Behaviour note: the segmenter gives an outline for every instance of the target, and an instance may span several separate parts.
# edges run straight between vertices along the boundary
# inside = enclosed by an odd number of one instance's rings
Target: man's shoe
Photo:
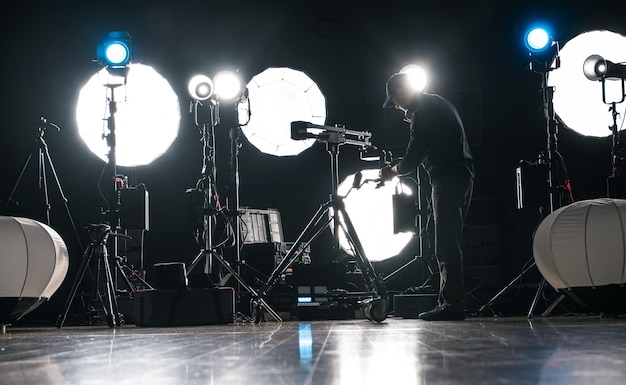
[[[423,320],[430,321],[456,321],[465,319],[464,310],[460,309],[453,308],[448,305],[440,305],[432,310],[425,312],[419,314],[418,318]]]

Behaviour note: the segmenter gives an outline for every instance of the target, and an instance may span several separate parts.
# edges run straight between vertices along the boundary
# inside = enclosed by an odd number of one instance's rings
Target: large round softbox
[[[316,143],[316,139],[294,140],[291,136],[291,121],[304,121],[319,125],[324,125],[326,117],[326,100],[318,86],[307,74],[301,71],[285,67],[271,67],[256,75],[247,83],[249,107],[245,104],[239,104],[240,123],[244,124],[242,130],[247,139],[258,149],[264,153],[276,156],[296,156]],[[248,114],[250,115],[248,123],[245,121]]]
[[[69,261],[68,251],[64,242],[57,232],[48,226],[32,219],[16,217],[0,216],[0,324],[7,324],[13,323],[29,313],[51,297],[61,285],[68,271]]]
[[[547,216],[539,225],[533,239],[533,251],[536,264],[543,277],[554,288],[573,295],[591,308],[603,312],[620,312],[626,303],[624,284],[626,276],[626,200],[620,199],[600,198],[576,202],[556,210]]]

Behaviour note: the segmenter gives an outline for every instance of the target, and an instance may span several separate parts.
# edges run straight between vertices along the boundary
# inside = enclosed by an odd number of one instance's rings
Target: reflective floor
[[[217,384],[222,385],[301,384],[340,385],[357,384],[568,384],[621,384],[626,376],[626,319],[612,318],[564,316],[560,317],[512,318],[472,318],[458,322],[428,322],[415,319],[388,318],[380,324],[362,319],[305,322],[297,321],[226,324],[188,327],[152,328],[129,325],[113,328],[107,326],[37,327],[7,327],[6,333],[0,336],[0,384]]]

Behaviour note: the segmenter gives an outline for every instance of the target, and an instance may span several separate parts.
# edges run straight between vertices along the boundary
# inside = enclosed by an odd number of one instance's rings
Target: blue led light
[[[552,43],[552,39],[548,30],[544,27],[538,27],[536,26],[529,29],[526,33],[524,37],[524,42],[527,48],[532,52],[540,52],[550,47]]]
[[[105,39],[98,47],[97,52],[97,59],[99,63],[105,66],[115,68],[122,68],[127,66],[130,62],[132,58],[132,49],[130,35],[126,32],[110,32]]]

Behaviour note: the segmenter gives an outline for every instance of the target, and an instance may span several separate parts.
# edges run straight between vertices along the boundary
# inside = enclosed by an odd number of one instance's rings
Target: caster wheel
[[[251,305],[252,307],[252,313],[254,321],[255,324],[259,324],[263,318],[263,308],[261,307],[257,301],[252,301]]]
[[[386,319],[386,310],[383,301],[379,300],[374,300],[367,305],[364,309],[364,314],[367,319],[373,321],[380,323]]]

